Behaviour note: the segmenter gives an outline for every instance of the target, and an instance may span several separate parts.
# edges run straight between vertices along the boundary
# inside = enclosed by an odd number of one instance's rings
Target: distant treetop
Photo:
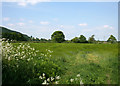
[[[61,43],[61,42],[65,41],[65,36],[62,31],[55,31],[51,36],[51,40],[55,42]]]

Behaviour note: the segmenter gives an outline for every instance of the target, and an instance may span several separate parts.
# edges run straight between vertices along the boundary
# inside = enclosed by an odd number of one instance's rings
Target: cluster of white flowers
[[[46,54],[42,53],[41,54],[42,57],[39,58],[46,57],[52,57],[51,54],[52,53],[54,52],[48,49],[46,49],[47,54],[46,52]]]
[[[54,52],[48,49],[46,49],[47,52],[52,53]]]
[[[7,41],[2,41],[2,45],[1,43],[0,46],[2,49],[1,49],[2,51],[3,59],[8,60],[8,62],[14,60],[16,60],[16,62],[20,60],[22,61],[24,60],[30,62],[28,61],[33,61],[34,57],[38,56],[37,55],[38,52],[39,54],[39,50],[35,50],[35,48],[32,48],[29,44],[25,43],[20,43],[16,45],[13,45]],[[46,74],[44,73],[38,77],[42,82],[43,80],[42,84],[44,85],[53,84],[59,84],[59,82],[60,76],[56,75],[57,76],[53,77],[52,76],[48,78],[46,78]],[[48,49],[46,49],[47,53],[48,54],[45,54],[41,53],[41,56],[37,57],[37,59],[41,59],[43,61],[45,60],[41,57],[51,57],[51,53],[54,52]],[[78,82],[81,84],[83,84],[82,80],[80,76],[80,75],[79,73],[75,79],[70,79],[70,81],[71,83]],[[17,69],[20,65],[18,64],[20,63],[16,64]],[[32,62],[35,64],[33,64],[35,67],[36,63],[37,62]]]
[[[16,66],[15,64],[16,68],[18,68],[20,66],[18,61],[23,61],[24,60],[30,62],[28,61],[32,61],[34,66],[36,65],[36,61],[32,59],[34,59],[35,56],[36,58],[36,55],[38,60],[39,59],[41,59],[43,61],[45,60],[41,57],[50,57],[52,56],[48,53],[50,53],[54,52],[50,50],[46,50],[47,52],[47,54],[45,54],[41,53],[41,56],[38,56],[37,55],[38,52],[39,54],[39,50],[35,50],[35,48],[32,48],[29,44],[25,43],[20,43],[16,45],[12,45],[14,44],[7,42],[9,41],[2,41],[2,52],[3,58],[4,60],[8,60],[9,62],[12,61],[16,60],[15,62]],[[46,78],[46,74],[44,72],[42,75],[37,78],[41,79],[42,82],[43,80],[42,84],[47,84],[45,85],[52,83],[57,84],[60,82],[58,81],[60,78],[60,76],[50,77],[51,78]],[[3,68],[5,66],[4,64]],[[29,79],[28,82],[30,81]],[[18,62],[18,65],[17,63]]]
[[[82,80],[79,73],[78,75],[77,73],[77,77],[74,79],[71,78],[70,81],[71,83],[75,82],[79,82],[79,84],[83,84]]]
[[[43,84],[42,82],[43,85],[47,85],[55,81],[55,84],[59,84],[59,81],[58,81],[60,78],[60,76],[55,75],[57,76],[53,77],[46,78],[46,76],[44,72],[40,77],[39,75],[39,79],[43,80]]]
[[[8,59],[9,61],[13,59],[15,60],[26,59],[28,61],[32,60],[34,56],[35,57],[37,54],[35,53],[39,52],[37,49],[37,51],[33,48],[31,48],[29,44],[25,43],[19,43],[19,45],[15,46],[14,44],[14,46],[10,43],[7,41],[6,42],[2,41],[2,54],[4,58],[4,59]]]
[[[4,42],[3,40],[2,42],[1,48],[2,52],[2,55],[4,58],[5,59],[11,60],[11,55],[14,55],[10,53],[13,53],[13,45],[9,43],[7,42],[9,41]],[[15,55],[16,55],[16,54],[15,53]]]

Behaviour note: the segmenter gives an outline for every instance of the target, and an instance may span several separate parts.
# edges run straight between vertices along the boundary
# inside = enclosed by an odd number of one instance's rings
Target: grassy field
[[[114,84],[118,83],[118,79],[117,75],[118,71],[118,45],[116,44],[85,44],[67,43],[68,44],[64,43],[31,43],[30,45],[36,49],[36,50],[40,50],[41,52],[45,52],[46,49],[49,49],[53,51],[52,56],[53,56],[55,61],[61,68],[63,72],[62,71],[60,82],[62,84],[66,84],[71,82],[68,81],[72,78],[75,79],[77,74],[80,74],[83,81],[83,83],[88,84]],[[77,83],[79,82],[74,82]]]
[[[81,79],[83,84],[117,84],[118,82],[118,45],[116,44],[89,44],[71,43],[30,43],[30,46],[36,50],[39,50],[39,52],[37,52],[37,56],[40,56],[42,52],[44,54],[45,54],[49,53],[45,50],[47,49],[48,50],[54,51],[50,54],[52,58],[52,61],[56,64],[57,64],[61,71],[57,70],[57,74],[59,74],[61,78],[59,80],[59,84],[79,84]],[[48,70],[52,70],[52,68],[50,64]],[[14,43],[13,45],[18,45],[18,43]],[[80,74],[80,78],[79,76]],[[71,80],[72,78],[72,82]]]

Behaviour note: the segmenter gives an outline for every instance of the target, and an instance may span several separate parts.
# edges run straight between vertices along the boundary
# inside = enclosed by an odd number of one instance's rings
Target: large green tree
[[[117,42],[116,38],[112,35],[108,38],[107,42],[109,42],[113,43]]]
[[[80,43],[84,43],[87,42],[86,37],[82,35],[81,34],[79,38],[80,40],[79,39]]]
[[[53,42],[57,42],[60,43],[64,41],[65,41],[65,36],[62,31],[56,31],[51,35],[51,39]]]
[[[88,42],[91,43],[95,43],[95,39],[93,34],[90,38],[89,36]]]

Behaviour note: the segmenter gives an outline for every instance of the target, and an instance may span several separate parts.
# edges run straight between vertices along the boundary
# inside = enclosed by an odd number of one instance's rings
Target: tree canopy
[[[23,34],[19,33],[11,32],[13,33],[4,33],[3,32],[2,37],[10,40],[23,41],[27,41],[27,40],[24,36]]]
[[[108,38],[107,42],[109,42],[113,43],[117,42],[116,38],[112,35]]]
[[[65,41],[65,36],[62,31],[55,31],[51,36],[51,40],[55,42],[61,43],[61,42]]]
[[[95,41],[95,40],[94,36],[96,35],[91,35],[93,36],[89,37],[88,42],[90,43],[94,43]]]
[[[81,34],[79,38],[80,40],[79,39],[80,43],[84,43],[87,42],[86,37],[82,35]]]
[[[77,37],[76,37],[72,39],[71,42],[78,43],[80,42],[80,39]]]

